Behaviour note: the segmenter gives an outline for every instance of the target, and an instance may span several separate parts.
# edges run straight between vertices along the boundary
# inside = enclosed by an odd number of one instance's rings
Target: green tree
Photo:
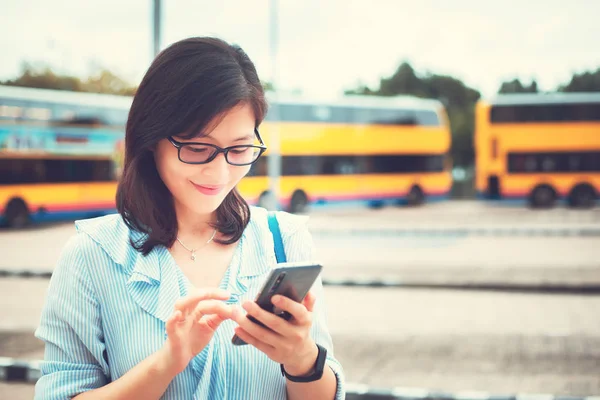
[[[538,93],[538,87],[537,83],[534,79],[529,86],[523,85],[519,79],[516,78],[511,81],[503,82],[500,87],[499,92],[503,94],[514,93]]]
[[[262,85],[265,92],[274,92],[275,90],[275,88],[272,82],[268,81],[264,81],[266,82],[262,82]]]
[[[98,73],[90,77],[84,82],[82,84],[83,92],[104,93],[133,96],[137,88],[116,75],[110,71],[102,68]]]
[[[26,62],[22,64],[21,70],[21,74],[17,77],[11,80],[7,80],[1,83],[4,85],[36,88],[51,89],[74,91],[82,91],[82,85],[80,79],[75,77],[59,75],[55,74],[49,66],[40,66],[36,67],[29,63]]]
[[[416,74],[411,65],[406,62],[403,62],[392,76],[388,78],[382,78],[380,84],[378,95],[387,96],[391,96],[399,94],[409,94],[421,97],[426,97],[426,91],[423,82]]]
[[[600,92],[600,67],[596,71],[590,72],[585,72],[578,74],[574,74],[569,83],[559,86],[558,91],[561,92]]]
[[[45,65],[35,66],[29,63],[23,63],[20,75],[15,78],[4,81],[0,83],[4,85],[59,90],[100,93],[123,95],[134,95],[136,87],[130,84],[110,71],[105,69],[101,69],[95,74],[85,80],[72,76],[56,74],[49,66]]]

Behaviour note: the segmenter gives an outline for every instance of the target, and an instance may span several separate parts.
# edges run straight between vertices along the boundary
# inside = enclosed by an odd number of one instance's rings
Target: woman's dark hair
[[[178,225],[172,195],[159,176],[154,159],[153,150],[159,141],[170,136],[195,137],[212,121],[243,102],[252,106],[256,120],[256,128],[262,122],[267,108],[263,88],[253,63],[242,49],[215,38],[190,38],[178,42],[163,50],[152,63],[135,94],[126,125],[124,165],[116,196],[117,208],[128,227],[146,234],[141,241],[131,243],[136,249],[146,255],[157,245],[171,247],[176,239]],[[249,206],[234,188],[226,197],[217,210],[217,221],[214,226],[224,238],[216,241],[222,244],[230,244],[239,240],[250,219]]]

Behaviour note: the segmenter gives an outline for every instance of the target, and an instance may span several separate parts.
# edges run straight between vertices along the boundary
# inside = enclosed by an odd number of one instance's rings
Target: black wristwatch
[[[311,375],[307,376],[300,377],[289,375],[285,370],[283,364],[280,365],[282,374],[284,376],[288,379],[293,382],[297,382],[304,383],[316,381],[322,378],[326,361],[327,351],[325,348],[317,344],[318,351],[318,355],[314,367],[314,371]]]

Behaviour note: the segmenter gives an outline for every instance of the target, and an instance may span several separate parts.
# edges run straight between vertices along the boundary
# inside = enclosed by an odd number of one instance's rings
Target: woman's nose
[[[228,173],[229,165],[226,160],[224,153],[220,153],[210,162],[204,165],[203,174],[209,176],[214,176],[220,179],[221,178],[226,177]]]

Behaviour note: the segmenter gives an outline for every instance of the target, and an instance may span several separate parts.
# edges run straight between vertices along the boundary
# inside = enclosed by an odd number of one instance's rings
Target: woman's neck
[[[214,229],[212,226],[216,221],[216,211],[208,214],[197,214],[182,205],[176,205],[176,213],[178,225],[178,230],[177,235],[182,239],[186,238],[191,241],[195,238],[203,237],[212,234]]]

